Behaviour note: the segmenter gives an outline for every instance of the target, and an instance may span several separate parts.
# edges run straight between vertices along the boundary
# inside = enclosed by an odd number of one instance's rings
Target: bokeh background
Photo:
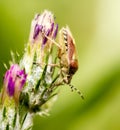
[[[73,94],[68,86],[61,86],[57,102],[53,106],[50,112],[50,116],[46,117],[42,117],[36,116],[34,119],[34,125],[33,130],[120,130],[120,1],[118,0],[55,0],[0,0],[0,82],[2,85],[2,78],[5,71],[3,64],[4,62],[8,64],[9,59],[11,58],[10,54],[10,50],[18,51],[22,56],[24,48],[24,44],[27,43],[28,39],[31,21],[36,13],[43,11],[45,9],[51,10],[55,14],[56,18],[56,22],[58,23],[60,28],[68,24],[71,29],[76,42],[78,56],[79,62],[79,69],[74,77],[73,76],[72,84],[81,90],[85,98],[84,102],[76,92],[73,92]]]

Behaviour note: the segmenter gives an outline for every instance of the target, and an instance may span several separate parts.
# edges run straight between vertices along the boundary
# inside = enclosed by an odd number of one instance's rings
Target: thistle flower
[[[0,127],[0,129],[8,129],[27,130],[32,128],[33,122],[33,116],[37,114],[42,115],[47,113],[52,105],[56,98],[57,93],[55,91],[60,85],[67,84],[71,87],[72,90],[76,90],[80,95],[81,93],[77,89],[70,84],[72,77],[78,69],[78,64],[77,60],[76,55],[75,43],[71,33],[68,27],[62,28],[59,34],[59,45],[55,40],[57,35],[58,29],[58,24],[55,24],[53,14],[46,10],[41,14],[37,14],[32,21],[30,34],[28,43],[23,56],[18,64],[13,64],[7,72],[5,73],[3,85],[2,96],[1,100],[3,104],[0,113],[1,117],[0,122],[4,127]],[[10,99],[16,103],[12,104]],[[5,104],[8,100],[10,101],[7,105]],[[53,48],[54,43],[57,45]],[[58,51],[57,53],[56,48]]]
[[[6,73],[5,72],[3,87],[4,85],[2,96],[2,103],[4,102],[5,98],[6,95],[10,97],[13,97],[16,103],[18,102],[20,93],[26,81],[27,75],[26,76],[25,71],[20,69],[19,65],[15,64],[14,63]]]
[[[53,14],[50,12],[46,10],[41,14],[37,14],[33,20],[31,25],[31,29],[29,41],[32,43],[42,43],[43,47],[45,45],[48,40],[48,37],[52,39],[55,39],[57,35],[58,28],[58,24],[55,24]]]
[[[32,20],[30,34],[29,39],[29,43],[28,41],[27,47],[25,51],[25,53],[22,60],[21,59],[21,64],[25,69],[27,73],[31,73],[31,68],[33,65],[33,63],[37,63],[38,64],[44,68],[44,66],[46,63],[46,57],[50,57],[48,56],[52,49],[53,41],[56,38],[58,30],[58,24],[55,24],[54,17],[54,15],[49,11],[45,10],[44,12],[40,14],[36,14],[34,19]]]

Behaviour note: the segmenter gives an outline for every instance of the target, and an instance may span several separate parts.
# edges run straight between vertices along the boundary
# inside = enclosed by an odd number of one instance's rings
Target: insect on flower
[[[76,72],[78,69],[78,62],[76,54],[75,42],[70,30],[68,26],[65,28],[63,28],[60,30],[59,39],[60,48],[59,49],[58,56],[60,60],[61,75],[63,79],[63,81],[64,83],[69,85],[71,87],[72,91],[74,90],[81,95],[82,99],[84,99],[84,98],[81,92],[76,88],[72,85],[70,83],[73,76]]]

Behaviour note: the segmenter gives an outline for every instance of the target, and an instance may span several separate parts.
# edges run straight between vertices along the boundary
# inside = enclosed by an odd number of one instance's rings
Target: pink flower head
[[[42,45],[45,45],[48,40],[47,36],[48,37],[52,39],[55,39],[57,35],[58,29],[58,24],[55,24],[53,14],[50,12],[45,10],[42,14],[37,14],[35,17],[32,22],[30,36],[30,42],[35,43],[40,42],[38,43],[42,43]]]
[[[13,64],[10,68],[5,74],[4,79],[4,85],[6,89],[8,95],[10,96],[14,96],[16,94],[17,95],[22,89],[26,81],[27,75],[26,73],[25,75],[25,71],[20,69],[20,68],[17,64]]]

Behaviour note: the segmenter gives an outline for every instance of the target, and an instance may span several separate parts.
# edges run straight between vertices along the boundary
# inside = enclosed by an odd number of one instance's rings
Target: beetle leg
[[[53,63],[48,64],[44,63],[39,63],[33,62],[33,64],[40,65],[40,66],[43,65],[47,65],[52,67],[56,67],[60,68],[61,67],[57,64],[51,64]]]

